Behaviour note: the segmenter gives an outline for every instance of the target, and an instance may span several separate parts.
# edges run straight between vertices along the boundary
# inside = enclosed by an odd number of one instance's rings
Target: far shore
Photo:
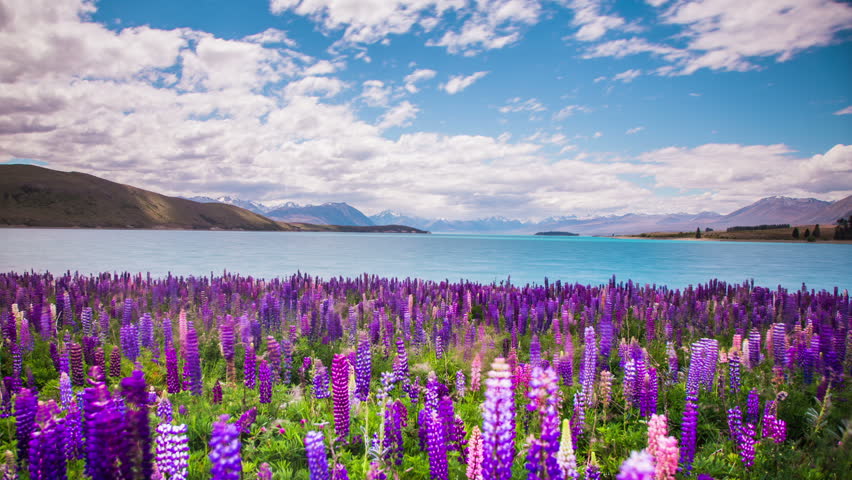
[[[776,243],[814,244],[835,244],[852,245],[852,240],[825,240],[821,239],[813,242],[809,242],[805,240],[785,239],[757,239],[753,238],[747,239],[719,238],[708,238],[664,237],[660,236],[654,237],[643,237],[636,235],[618,235],[604,238],[630,239],[649,240],[670,240],[691,241],[730,242],[745,242]]]

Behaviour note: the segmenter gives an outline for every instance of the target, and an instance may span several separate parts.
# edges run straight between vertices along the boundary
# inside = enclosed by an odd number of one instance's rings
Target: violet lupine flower
[[[396,378],[396,381],[400,382],[404,385],[408,385],[409,375],[409,365],[404,341],[402,337],[397,337],[396,342],[397,352],[397,356],[394,362],[394,374]]]
[[[459,397],[464,397],[466,389],[466,379],[463,370],[458,370],[456,374],[456,392]]]
[[[561,439],[556,457],[557,462],[562,472],[562,478],[567,479],[576,480],[580,477],[577,469],[576,456],[573,446],[571,426],[569,418],[562,421]]]
[[[139,337],[138,329],[135,324],[128,324],[130,325],[125,325],[120,328],[120,340],[122,349],[124,356],[132,362],[136,360],[140,354]]]
[[[236,423],[237,426],[240,433],[246,435],[250,435],[252,426],[255,422],[257,418],[257,407],[252,407],[244,412],[240,417]]]
[[[242,472],[240,451],[241,447],[239,428],[234,424],[228,423],[229,415],[221,415],[219,421],[213,423],[210,442],[210,450],[209,457],[212,465],[211,470],[211,479],[216,480],[239,480]]]
[[[371,353],[369,340],[365,339],[358,347],[357,352],[355,368],[356,375],[355,378],[356,387],[355,396],[359,401],[366,401],[369,395],[372,366],[371,365]]]
[[[148,398],[146,384],[143,371],[135,370],[132,375],[121,380],[120,386],[127,410],[124,416],[125,422],[125,435],[130,447],[122,458],[122,470],[125,474],[125,479],[138,478],[147,479],[151,477],[153,457],[151,451],[152,444],[148,411]]]
[[[317,359],[314,363],[315,371],[313,377],[313,387],[314,397],[317,399],[322,399],[329,398],[330,395],[329,390],[329,375],[326,367],[323,365],[321,360]]]
[[[772,325],[771,338],[773,345],[773,353],[775,365],[778,367],[783,368],[787,365],[787,354],[786,335],[785,324],[781,323],[776,323]]]
[[[349,378],[349,363],[347,357],[342,354],[335,354],[332,363],[332,380],[334,411],[334,420],[335,432],[338,438],[346,439],[349,435],[350,417],[350,410],[348,384]]]
[[[431,478],[435,480],[448,480],[447,441],[447,436],[444,424],[436,411],[432,410],[425,410],[427,415],[426,422],[426,440],[427,452],[429,457],[430,471]]]
[[[595,330],[590,326],[585,329],[585,348],[580,380],[582,388],[582,393],[586,401],[591,402],[593,398],[595,377],[596,375],[596,362],[597,358]]]
[[[56,418],[59,409],[53,400],[38,406],[37,423],[29,442],[29,472],[31,480],[63,480],[67,478],[66,470],[65,437],[64,421]]]
[[[259,389],[260,403],[263,404],[271,403],[272,395],[272,373],[268,363],[264,358],[260,363],[258,374],[259,382]]]
[[[283,339],[281,342],[281,348],[283,359],[283,364],[281,373],[282,383],[289,385],[291,382],[291,378],[293,363],[293,349],[292,344],[289,339]]]
[[[544,370],[540,367],[535,367],[532,371],[530,389],[526,396],[531,400],[527,410],[537,412],[540,419],[541,431],[540,438],[531,438],[526,465],[530,479],[562,479],[562,471],[557,461],[556,455],[560,446],[560,439],[558,409],[561,401],[556,373],[551,367]]]
[[[246,345],[244,363],[244,384],[246,388],[253,389],[256,387],[257,377],[256,373],[257,365],[257,360],[254,348],[250,343]]]
[[[84,451],[84,444],[82,418],[82,413],[75,399],[67,408],[67,413],[64,420],[65,434],[65,455],[67,461],[82,459]]]
[[[740,362],[739,356],[735,353],[734,353],[728,357],[729,375],[729,385],[731,392],[738,393],[740,389],[741,385]]]
[[[216,382],[212,388],[212,404],[221,404],[223,399],[223,390],[220,382],[217,378]]]
[[[158,435],[156,439],[156,463],[158,471],[169,480],[186,480],[188,473],[188,467],[190,450],[188,445],[187,428],[186,424],[174,425],[167,423],[162,423],[155,428]]]
[[[70,378],[65,372],[61,372],[59,380],[60,402],[63,409],[67,409],[70,404],[74,401],[74,394]]]
[[[495,480],[511,480],[511,468],[514,460],[515,416],[514,396],[511,385],[509,366],[503,358],[497,358],[492,364],[492,368],[488,375],[483,413],[483,477]]]
[[[687,473],[691,472],[693,462],[696,450],[697,438],[697,423],[698,415],[697,392],[687,392],[685,407],[683,413],[681,428],[681,450],[680,459],[682,467]]]
[[[530,360],[529,363],[533,369],[541,365],[541,345],[537,334],[533,334],[530,344],[529,351]]]
[[[231,320],[233,318],[229,315],[225,321],[220,326],[220,330],[219,334],[221,351],[226,363],[227,373],[229,380],[233,380],[235,375],[234,358],[235,360],[235,341],[234,326]]]
[[[310,480],[330,480],[329,466],[324,443],[324,437],[322,433],[317,431],[309,431],[306,435],[304,442],[309,472],[310,474]]]
[[[337,463],[332,470],[331,480],[349,480],[348,472],[346,468],[343,464]]]
[[[15,399],[16,434],[18,450],[18,460],[23,461],[28,459],[29,447],[31,437],[35,428],[35,423],[38,406],[38,394],[28,389],[24,388],[19,390]]]
[[[756,434],[754,425],[750,423],[746,423],[742,428],[738,442],[740,449],[740,456],[744,466],[746,469],[750,469],[754,464],[755,454]]]
[[[616,478],[618,480],[654,480],[655,470],[652,456],[647,452],[643,450],[641,451],[633,451],[628,459],[623,462]]]
[[[729,428],[729,438],[734,442],[738,441],[741,434],[742,426],[742,413],[740,408],[738,405],[727,410],[727,420]]]
[[[69,352],[70,366],[72,383],[77,386],[81,386],[85,383],[85,378],[83,362],[83,354],[82,347],[79,343],[73,342],[68,346]]]
[[[184,381],[188,383],[188,389],[194,396],[201,396],[203,392],[202,375],[197,334],[194,325],[192,321],[187,321],[186,348],[185,352],[184,375]]]
[[[586,466],[585,473],[585,480],[601,480],[601,471],[599,466],[595,463],[591,463]]]
[[[156,413],[159,418],[165,423],[171,423],[173,420],[173,408],[171,403],[168,398],[163,398],[158,402]]]
[[[267,356],[271,372],[273,384],[276,384],[280,382],[280,375],[282,358],[280,344],[271,336],[267,336]]]
[[[749,333],[748,343],[749,353],[749,368],[755,368],[759,365],[760,361],[760,344],[761,336],[759,330],[755,328],[752,328]]]
[[[110,357],[110,368],[109,372],[110,376],[115,378],[121,376],[121,352],[119,347],[114,347],[112,351]]]
[[[468,458],[466,474],[468,480],[484,480],[483,473],[483,442],[481,432],[478,426],[474,426],[470,435],[468,451]]]
[[[575,392],[573,400],[573,412],[571,420],[572,434],[572,440],[574,444],[577,444],[585,429],[585,401],[582,392]]]
[[[382,446],[394,460],[397,466],[401,465],[404,457],[403,436],[402,430],[407,426],[407,410],[404,404],[399,400],[397,400],[388,404],[385,410],[384,417],[384,440]]]
[[[118,469],[119,457],[129,450],[129,444],[126,438],[123,415],[118,411],[108,389],[103,382],[90,380],[92,386],[83,390],[83,412],[85,419],[84,425],[86,444],[85,452],[86,456],[85,473],[93,480],[109,480],[124,476]]]
[[[642,386],[640,405],[640,412],[642,416],[648,416],[656,412],[658,396],[657,373],[655,368],[651,367],[646,370]]]
[[[171,345],[167,345],[165,349],[166,361],[166,380],[168,393],[173,394],[179,393],[181,389],[178,365],[177,353]]]

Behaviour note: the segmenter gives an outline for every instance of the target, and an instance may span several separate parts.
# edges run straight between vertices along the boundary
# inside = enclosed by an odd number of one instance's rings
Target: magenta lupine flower
[[[681,450],[680,459],[682,467],[687,473],[691,472],[693,462],[696,450],[697,436],[697,422],[698,414],[697,393],[688,391],[682,419],[681,430]]]
[[[476,392],[480,391],[481,387],[481,356],[477,353],[474,358],[471,365],[470,387],[472,391]]]
[[[655,473],[653,458],[650,454],[643,450],[641,451],[633,451],[628,459],[623,462],[616,478],[618,480],[653,480]]]
[[[368,397],[370,389],[370,384],[372,368],[371,363],[371,353],[369,340],[367,338],[358,345],[355,367],[355,378],[356,384],[355,397],[361,401],[366,401]]]
[[[557,461],[557,454],[560,444],[560,440],[558,408],[561,401],[556,373],[550,368],[533,367],[530,389],[526,396],[531,400],[527,407],[529,411],[538,413],[542,432],[538,438],[531,438],[527,458],[526,467],[529,472],[529,479],[562,479],[562,470]]]
[[[246,388],[255,389],[257,380],[256,376],[257,360],[254,348],[251,343],[248,343],[245,348],[244,369],[244,384]]]
[[[259,389],[260,403],[263,404],[271,403],[272,395],[272,374],[269,365],[264,358],[260,363],[258,374],[259,382]]]
[[[660,415],[652,414],[648,424],[648,445],[646,450],[655,458],[659,455],[659,439],[668,435],[667,417],[664,415]]]
[[[436,411],[432,410],[425,410],[427,415],[426,424],[426,440],[427,452],[429,457],[430,471],[431,478],[435,480],[448,480],[447,439],[446,430],[444,424]]]
[[[514,460],[515,416],[514,395],[512,391],[509,366],[503,358],[497,358],[492,364],[492,368],[488,375],[483,412],[483,477],[495,480],[511,480],[511,468]]]
[[[335,354],[332,363],[332,381],[334,412],[334,418],[335,432],[338,438],[346,439],[349,435],[350,417],[349,393],[348,389],[349,371],[349,363],[347,357],[342,354]]]
[[[237,425],[228,423],[229,415],[221,415],[219,421],[213,423],[210,442],[210,450],[209,457],[212,465],[211,470],[211,479],[216,480],[239,480],[242,472],[240,448],[241,450],[240,433]]]
[[[677,439],[672,436],[662,436],[658,438],[658,453],[654,457],[656,474],[655,475],[655,480],[674,480],[676,475],[679,457],[679,452]]]
[[[304,442],[309,472],[310,474],[310,480],[330,480],[330,475],[328,461],[326,454],[324,442],[324,437],[322,433],[317,431],[309,431],[306,435]]]
[[[212,404],[221,404],[223,399],[223,391],[219,380],[217,379],[212,389]]]
[[[55,401],[51,400],[38,406],[36,427],[31,436],[29,443],[29,472],[31,480],[63,480],[67,478],[66,469],[65,436],[64,420],[55,418],[59,411]]]
[[[187,434],[187,427],[185,424],[175,425],[168,423],[162,423],[155,428],[158,435],[156,439],[156,463],[158,471],[170,480],[182,480],[187,478],[188,472],[189,455],[190,453]]]
[[[143,372],[136,370],[132,375],[121,380],[120,384],[121,392],[125,402],[126,410],[124,417],[125,421],[125,434],[129,447],[122,459],[122,470],[125,474],[125,478],[137,478],[146,479],[150,478],[152,470],[151,436],[148,412],[148,399],[146,383]]]
[[[15,401],[16,433],[19,461],[23,461],[28,459],[29,447],[30,439],[35,428],[35,423],[38,406],[38,393],[25,388],[18,391]]]
[[[466,474],[468,480],[484,480],[483,473],[483,442],[481,433],[478,426],[474,426],[470,435],[468,451],[468,458]]]
[[[257,476],[257,480],[272,480],[273,476],[273,473],[268,463],[264,462],[258,467]]]

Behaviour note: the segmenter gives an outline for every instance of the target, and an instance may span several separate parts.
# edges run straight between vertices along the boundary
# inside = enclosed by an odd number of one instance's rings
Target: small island
[[[540,236],[579,236],[579,234],[577,233],[558,231],[548,231],[544,232],[538,232],[533,235]]]

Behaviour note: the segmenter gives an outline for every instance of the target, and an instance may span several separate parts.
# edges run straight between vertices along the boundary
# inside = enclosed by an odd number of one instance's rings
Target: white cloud
[[[289,97],[297,96],[316,95],[326,97],[333,97],[340,93],[345,87],[345,83],[335,78],[310,76],[289,83],[285,88],[285,95]]]
[[[580,28],[575,35],[578,40],[586,42],[595,41],[599,39],[603,36],[610,30],[617,29],[625,24],[624,18],[614,15],[607,15],[602,12],[603,8],[600,0],[572,0],[568,5],[574,12],[574,17],[572,24]]]
[[[625,132],[627,135],[631,135],[636,134],[644,130],[645,126],[638,126],[629,129]]]
[[[842,109],[835,112],[834,111],[834,115],[848,115],[852,114],[852,106],[848,106],[848,107]]]
[[[464,90],[475,82],[488,74],[488,71],[479,71],[467,76],[461,75],[451,76],[449,80],[440,86],[446,92],[452,95]]]
[[[466,55],[473,55],[482,50],[498,49],[517,42],[520,38],[520,32],[523,27],[537,23],[541,12],[541,6],[539,0],[492,0],[476,2],[474,11],[464,23],[460,31],[447,31],[438,41],[430,41],[426,45],[442,46],[446,47],[450,53],[462,53]]]
[[[505,105],[499,108],[500,113],[536,112],[541,112],[547,110],[537,99],[533,98],[524,100],[519,97],[516,97],[509,99]]]
[[[417,93],[418,91],[417,83],[429,80],[435,77],[437,73],[435,70],[427,69],[418,69],[413,72],[404,78],[405,88],[409,93]]]
[[[594,133],[593,138],[595,139],[599,138],[603,136],[603,133],[599,131],[598,131]]]
[[[641,70],[635,69],[631,69],[626,71],[625,71],[615,75],[613,78],[614,81],[620,81],[625,83],[629,83],[642,74]]]
[[[288,37],[285,31],[273,28],[269,28],[262,32],[244,37],[243,41],[265,45],[270,44],[282,44],[292,48],[297,46],[296,42]]]
[[[392,89],[379,80],[370,80],[363,82],[361,97],[368,106],[376,107],[387,106],[389,100],[392,93]]]
[[[587,113],[591,111],[591,109],[585,106],[579,105],[569,105],[564,107],[557,112],[553,116],[553,120],[560,121],[565,119],[577,112]]]
[[[411,122],[416,116],[419,110],[416,106],[407,101],[403,101],[398,105],[386,112],[381,118],[379,122],[379,128],[384,129],[392,127],[400,127],[409,126]]]
[[[645,0],[648,4],[655,7],[659,7],[668,2],[670,0]]]

